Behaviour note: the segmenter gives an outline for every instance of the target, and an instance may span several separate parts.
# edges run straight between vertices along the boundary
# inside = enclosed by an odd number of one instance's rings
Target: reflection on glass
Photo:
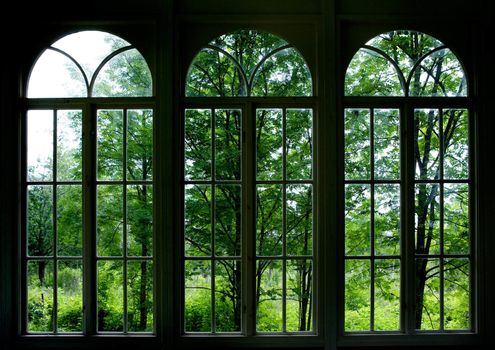
[[[375,260],[375,289],[374,312],[374,324],[375,330],[400,330],[400,311],[401,307],[400,302],[400,261],[388,259],[384,260]]]
[[[312,260],[291,260],[287,262],[287,271],[286,320],[286,329],[288,332],[307,331],[311,331],[313,326],[312,311],[313,313],[313,301],[312,297],[313,289],[312,285],[313,277]]]
[[[376,52],[363,48],[358,51],[352,59],[346,71],[345,84],[345,96],[404,96],[398,73],[394,66],[383,56]]]
[[[41,261],[29,261],[27,265],[27,332],[49,332],[53,331],[53,293],[54,289],[53,268],[53,261],[39,260]]]
[[[78,260],[74,261],[59,261],[58,265],[57,286],[58,284],[57,299],[58,308],[57,313],[57,328],[59,332],[83,332],[83,274],[82,261]]]
[[[370,179],[371,175],[370,170],[370,113],[368,109],[345,109],[345,175],[347,180],[363,180]]]
[[[429,179],[439,179],[439,165],[440,147],[439,124],[439,111],[435,109],[421,109],[415,111],[415,155],[416,179],[426,180]]]
[[[416,209],[415,222],[416,254],[438,254],[440,251],[439,230],[440,220],[439,216],[440,212],[439,184],[431,184],[421,183],[416,185],[416,197],[415,201]]]
[[[312,96],[312,78],[309,69],[301,55],[294,48],[288,48],[274,54],[269,57],[261,64],[256,72],[253,72],[254,76],[251,89],[251,96]]]
[[[123,110],[98,110],[97,115],[97,157],[98,173],[97,175],[99,180],[122,180],[123,175],[122,171],[123,165]]]
[[[29,110],[27,114],[27,181],[51,181],[53,176],[53,111],[49,110]]]
[[[257,185],[257,197],[256,201],[257,205],[257,216],[256,220],[257,234],[256,240],[257,254],[268,256],[280,255],[282,252],[282,185]]]
[[[217,185],[215,188],[215,244],[217,256],[241,256],[241,185]]]
[[[444,250],[446,254],[469,254],[470,238],[469,209],[469,190],[467,184],[444,184]]]
[[[371,231],[370,226],[371,212],[370,185],[346,185],[345,190],[345,255],[370,255],[370,238]]]
[[[345,331],[365,331],[370,330],[370,284],[370,260],[345,260]]]
[[[216,262],[215,277],[215,308],[216,332],[239,332],[241,328],[241,261],[237,260],[219,260]]]
[[[97,246],[98,256],[122,256],[123,240],[123,191],[122,186],[116,185],[99,185],[97,188],[97,211],[96,215],[97,225]]]
[[[313,196],[312,185],[306,184],[298,185],[286,185],[286,245],[286,251],[288,255],[301,255],[306,256],[312,254],[312,247],[313,219],[312,204]]]
[[[130,49],[120,53],[105,64],[96,78],[91,96],[98,97],[133,97],[152,96],[152,79],[150,70],[143,56],[135,49]]]
[[[81,97],[87,97],[87,87],[83,75],[75,63],[63,54],[47,48],[42,54],[36,62],[29,78],[27,98],[58,98]]]
[[[375,185],[375,214],[374,218],[375,250],[375,254],[380,255],[400,255],[400,185],[396,184],[385,184],[383,185]]]
[[[133,332],[149,332],[153,331],[153,266],[151,261],[128,261],[127,278],[127,299],[127,313],[128,331]]]
[[[440,330],[440,270],[439,259],[416,259],[416,274],[417,278],[416,283],[416,328],[423,330]]]
[[[444,179],[469,179],[469,130],[468,111],[464,109],[449,109],[443,111],[444,163]]]
[[[457,96],[467,96],[467,87],[466,80],[462,66],[454,54],[448,49],[444,49],[433,52],[425,58],[412,74],[412,79],[410,85],[410,96],[444,96],[448,97]]]
[[[283,291],[282,286],[282,262],[274,260],[262,260],[257,262],[256,279],[256,303],[257,309],[256,316],[256,330],[259,332],[273,332],[282,331],[282,295]]]
[[[203,109],[187,109],[185,113],[185,180],[206,180],[211,179],[212,145],[211,114],[211,110]]]
[[[444,264],[444,328],[451,330],[466,330],[471,328],[470,323],[470,289],[469,266],[469,259],[447,259]]]
[[[77,110],[57,110],[57,181],[67,181],[82,180],[82,112]]]
[[[57,247],[59,256],[82,256],[82,243],[83,231],[82,224],[83,216],[82,193],[82,189],[81,185],[59,185],[57,189]]]
[[[286,173],[287,179],[295,180],[308,179],[312,179],[312,156],[313,152],[312,117],[312,109],[286,109]]]
[[[27,216],[28,256],[48,256],[52,255],[54,251],[53,244],[53,193],[52,186],[44,186],[36,185],[27,187]]]
[[[256,140],[257,162],[257,180],[277,180],[282,179],[283,156],[282,145],[283,141],[282,120],[282,109],[257,109],[256,118]]]
[[[153,110],[128,110],[127,115],[127,179],[132,180],[152,180],[153,150]]]
[[[153,224],[152,210],[153,204],[153,189],[151,185],[128,185],[127,190],[127,239],[128,255],[141,256],[152,256]]]
[[[98,331],[102,332],[111,331],[123,331],[124,299],[123,263],[120,261],[103,261],[101,260],[97,262],[97,306],[98,310],[97,317],[97,321]]]
[[[211,253],[211,187],[208,185],[185,185],[185,191],[184,229],[185,231],[185,256],[209,256]]]
[[[185,298],[185,332],[211,332],[211,263],[207,260],[195,260],[193,261],[185,260],[185,282],[184,286]]]
[[[215,178],[221,180],[235,179],[238,180],[241,178],[240,170],[241,171],[241,110],[231,110],[223,109],[215,111]]]
[[[374,161],[375,173],[374,175],[376,179],[398,180],[400,176],[400,113],[398,109],[374,109]]]

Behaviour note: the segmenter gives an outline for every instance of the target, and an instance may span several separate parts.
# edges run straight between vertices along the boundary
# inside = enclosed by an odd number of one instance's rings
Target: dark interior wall
[[[31,64],[38,53],[61,33],[76,29],[93,28],[95,24],[117,33],[123,32],[131,42],[133,31],[138,39],[145,32],[148,39],[135,41],[146,57],[163,57],[154,50],[165,50],[178,57],[178,53],[190,55],[196,43],[208,39],[199,37],[176,44],[159,41],[165,36],[158,31],[166,27],[172,30],[171,37],[177,40],[195,37],[194,30],[200,30],[202,22],[214,27],[215,18],[231,17],[231,29],[236,26],[235,22],[247,24],[253,23],[276,32],[280,23],[298,22],[302,29],[294,27],[293,34],[312,58],[310,65],[318,68],[317,75],[323,80],[336,69],[341,72],[359,44],[369,39],[371,33],[379,33],[400,26],[426,31],[446,42],[461,57],[471,75],[478,78],[472,82],[476,87],[476,111],[478,115],[479,207],[479,221],[481,256],[479,261],[480,273],[480,300],[485,307],[482,332],[488,336],[482,342],[486,348],[494,344],[493,332],[495,325],[492,315],[495,310],[492,296],[494,288],[493,281],[495,262],[495,234],[491,222],[495,214],[495,188],[493,184],[493,172],[488,170],[494,159],[493,131],[495,127],[492,104],[494,94],[492,54],[490,50],[493,45],[495,16],[494,0],[336,0],[238,0],[139,0],[138,5],[136,0],[94,0],[78,1],[48,0],[44,1],[12,1],[13,8],[7,9],[4,2],[0,14],[0,28],[2,35],[2,62],[0,66],[0,250],[0,350],[7,347],[16,332],[14,281],[16,264],[16,236],[18,231],[19,121],[20,92]],[[330,95],[332,88],[320,91],[323,98],[334,99]],[[304,18],[316,19],[319,26],[309,26]],[[305,33],[310,33],[311,40],[304,42]],[[159,69],[158,62],[151,60],[150,65]],[[337,58],[333,57],[332,52],[339,54]],[[174,106],[169,106],[171,114]],[[187,62],[190,56],[182,59]]]

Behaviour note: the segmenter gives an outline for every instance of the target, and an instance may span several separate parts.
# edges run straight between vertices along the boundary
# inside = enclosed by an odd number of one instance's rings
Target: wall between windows
[[[495,344],[493,333],[495,326],[493,301],[495,256],[495,234],[492,221],[495,211],[495,189],[492,170],[488,167],[493,163],[493,134],[495,130],[492,102],[495,91],[492,56],[489,52],[493,45],[495,16],[493,0],[413,0],[407,1],[385,0],[258,0],[242,1],[220,0],[99,0],[71,1],[54,0],[50,1],[12,1],[13,8],[0,14],[2,41],[2,55],[0,91],[0,340],[0,349],[12,349],[16,343],[17,319],[14,293],[16,288],[17,239],[19,230],[19,112],[22,102],[20,93],[32,63],[42,48],[67,31],[97,28],[114,32],[135,43],[147,58],[157,78],[157,94],[163,116],[173,116],[177,109],[175,98],[184,72],[178,69],[186,66],[196,46],[206,41],[194,32],[206,26],[221,33],[226,28],[252,25],[291,37],[309,59],[309,64],[316,75],[321,103],[322,126],[334,136],[338,114],[336,93],[340,87],[346,63],[361,44],[377,34],[392,29],[403,28],[420,30],[439,38],[455,51],[464,63],[474,86],[477,121],[477,165],[479,255],[477,259],[479,270],[479,301],[484,307],[480,312],[481,349]],[[326,312],[332,312],[328,305],[335,305],[334,279],[331,268],[323,280],[326,295],[322,296]],[[330,194],[325,192],[321,211],[336,209]],[[335,344],[335,338],[327,329],[325,341],[330,349]],[[324,227],[329,232],[335,232],[336,223],[326,222]],[[335,183],[323,183],[321,189],[326,192],[331,191]],[[53,343],[47,346],[65,348],[65,342]],[[328,149],[329,160],[337,157],[334,150]],[[324,264],[331,267],[335,264],[329,256]],[[22,343],[24,347],[37,347],[35,343]],[[329,315],[324,320],[333,324],[333,316]],[[322,147],[331,147],[333,143],[330,139]],[[165,323],[173,321],[167,313]],[[332,238],[324,244],[331,248]],[[81,343],[78,347],[85,348],[89,344]],[[163,344],[168,344],[165,336]]]

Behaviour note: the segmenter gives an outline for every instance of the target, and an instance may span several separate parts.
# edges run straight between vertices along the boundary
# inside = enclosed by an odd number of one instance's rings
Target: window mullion
[[[83,109],[83,148],[82,152],[83,180],[83,293],[84,307],[83,332],[87,335],[92,335],[97,333],[97,312],[96,297],[97,299],[96,286],[97,281],[96,274],[96,135],[96,111],[88,102]]]
[[[256,326],[255,283],[256,278],[255,274],[256,268],[255,246],[256,232],[256,186],[255,181],[256,167],[255,156],[256,158],[255,141],[255,112],[252,103],[248,103],[244,106],[242,122],[242,182],[242,215],[241,213],[243,231],[242,232],[242,300],[242,333],[248,336],[254,335]]]

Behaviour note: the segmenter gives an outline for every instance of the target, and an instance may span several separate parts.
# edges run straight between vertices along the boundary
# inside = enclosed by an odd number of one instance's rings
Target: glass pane
[[[371,283],[370,276],[370,260],[345,260],[345,331],[365,331],[370,330],[370,287]]]
[[[447,97],[458,96],[467,96],[467,87],[466,78],[462,66],[455,55],[448,49],[443,49],[432,53],[425,58],[413,73],[410,85],[410,96],[443,96]]]
[[[44,260],[40,261],[29,261],[27,265],[27,332],[49,332],[53,331],[53,293],[54,289],[53,268],[53,262]]]
[[[58,307],[57,324],[59,332],[83,332],[83,272],[82,261],[77,260],[75,261],[59,261],[58,266],[57,285],[58,283],[57,299]]]
[[[415,223],[416,245],[416,254],[436,254],[440,253],[439,229],[440,211],[439,184],[423,184],[416,184],[416,197],[415,202],[416,208]]]
[[[29,110],[27,114],[27,181],[51,181],[53,176],[53,111],[49,110]]]
[[[215,244],[217,256],[241,256],[241,185],[216,185],[215,190]]]
[[[283,156],[283,152],[282,109],[257,109],[256,128],[257,174],[257,180],[277,180],[282,179]]]
[[[128,185],[127,190],[127,213],[128,255],[143,256],[153,256],[153,250],[153,187],[150,185]]]
[[[313,275],[312,260],[292,260],[287,262],[287,291],[286,300],[287,304],[286,309],[286,329],[288,332],[307,331],[311,331],[313,324],[313,301],[312,297],[313,291],[312,285]]]
[[[69,186],[71,185],[59,185],[57,188],[57,239],[58,237],[57,247],[59,256],[82,256],[83,224],[83,208],[82,187],[79,185]]]
[[[256,323],[256,331],[261,332],[277,332],[282,331],[282,295],[283,291],[282,286],[282,262],[273,260],[262,260],[257,262],[256,279],[257,286],[256,289],[256,304],[257,308]]]
[[[215,306],[216,328],[216,332],[240,332],[241,328],[241,292],[242,288],[241,281],[241,261],[237,260],[218,260],[216,263],[215,278]]]
[[[127,284],[128,289],[127,293],[128,315],[128,332],[153,332],[153,265],[152,261],[128,261],[128,268],[127,275],[128,279]]]
[[[123,190],[122,186],[116,185],[99,185],[97,188],[97,211],[96,215],[97,225],[97,244],[98,256],[122,256],[123,240]]]
[[[370,170],[370,113],[368,109],[345,109],[345,177],[349,180],[363,180],[370,179],[371,175]]]
[[[313,118],[311,109],[286,109],[286,173],[287,179],[293,179],[297,180],[304,179],[312,179],[312,165],[313,143],[312,126]]]
[[[400,313],[401,308],[400,299],[400,260],[396,259],[392,260],[386,259],[388,260],[375,260],[375,285],[374,322],[375,330],[400,330]]]
[[[257,185],[257,197],[256,201],[257,205],[257,235],[256,246],[257,255],[264,256],[273,256],[282,254],[282,219],[282,185]]]
[[[87,88],[83,75],[77,66],[69,58],[62,54],[50,49],[46,49],[36,62],[30,74],[27,94],[28,98],[52,98],[87,97]]]
[[[211,332],[211,304],[212,300],[211,295],[211,262],[207,260],[199,260],[191,261],[185,260],[185,332]]]
[[[184,214],[185,246],[185,256],[207,256],[211,255],[211,195],[211,187],[208,185],[185,185],[185,210]]]
[[[89,80],[91,78],[98,65],[110,54],[120,48],[131,45],[128,42],[118,37],[108,33],[99,31],[83,31],[65,36],[52,45],[54,47],[64,51],[73,57],[84,68]]]
[[[438,330],[440,327],[440,270],[439,259],[417,259],[415,268],[416,276],[416,328],[423,330]]]
[[[152,96],[152,77],[148,66],[143,56],[135,49],[130,49],[119,54],[106,63],[98,74],[93,87],[92,96],[97,97],[133,97]]]
[[[211,178],[212,144],[211,115],[211,110],[203,109],[194,110],[190,109],[185,111],[185,180],[207,180]]]
[[[288,255],[301,255],[306,256],[312,254],[313,242],[312,238],[313,228],[313,213],[312,209],[313,193],[312,185],[305,184],[299,185],[286,185],[286,230],[287,234],[286,241],[286,251]]]
[[[469,131],[468,110],[450,109],[443,112],[444,161],[444,179],[469,179]]]
[[[122,168],[123,168],[123,110],[98,110],[97,115],[97,148],[98,158],[97,162],[98,166],[98,180],[122,180],[123,174]]]
[[[368,49],[362,48],[353,57],[347,69],[345,79],[345,96],[404,96],[398,73],[394,66],[386,59],[381,55]]]
[[[57,180],[61,181],[82,180],[82,111],[78,110],[59,110],[57,113]]]
[[[444,250],[446,254],[469,254],[470,246],[470,233],[469,210],[469,190],[467,184],[445,184],[444,191]]]
[[[239,180],[241,176],[241,110],[226,110],[215,110],[215,164],[216,170],[215,175],[216,179],[226,180],[227,179],[235,179]]]
[[[374,161],[375,173],[374,175],[376,179],[387,179],[398,180],[400,177],[400,111],[396,109],[374,109]]]
[[[54,253],[53,244],[53,193],[52,186],[28,186],[27,191],[27,216],[28,256],[50,256]]]
[[[251,96],[312,96],[312,78],[308,67],[302,56],[294,48],[287,48],[272,55],[261,64],[255,73],[251,88]]]
[[[204,48],[197,54],[192,63],[187,76],[185,92],[187,96],[213,96],[217,97],[240,96],[247,96],[247,86],[244,78],[242,72],[232,59],[223,53],[214,49],[208,48]]]
[[[400,184],[387,184],[385,185],[375,185],[375,214],[374,218],[375,230],[375,254],[380,255],[400,255]]]
[[[127,179],[132,180],[152,180],[153,151],[153,110],[128,110],[127,115]]]
[[[123,265],[122,261],[100,261],[97,262],[97,274],[98,280],[97,291],[98,295],[97,299],[98,303],[98,313],[97,317],[98,331],[123,331],[123,318],[124,310],[123,306],[124,300],[124,296]]]
[[[370,187],[369,185],[346,185],[345,190],[345,255],[370,255],[371,232],[370,228],[371,218],[371,210]]]
[[[439,156],[440,152],[439,135],[439,112],[435,109],[424,109],[420,110],[415,110],[415,155],[416,179],[426,180],[427,179],[439,179]]]
[[[471,329],[470,320],[470,284],[469,263],[469,259],[449,259],[445,260],[444,269],[444,328],[450,330],[454,329],[459,330]]]

